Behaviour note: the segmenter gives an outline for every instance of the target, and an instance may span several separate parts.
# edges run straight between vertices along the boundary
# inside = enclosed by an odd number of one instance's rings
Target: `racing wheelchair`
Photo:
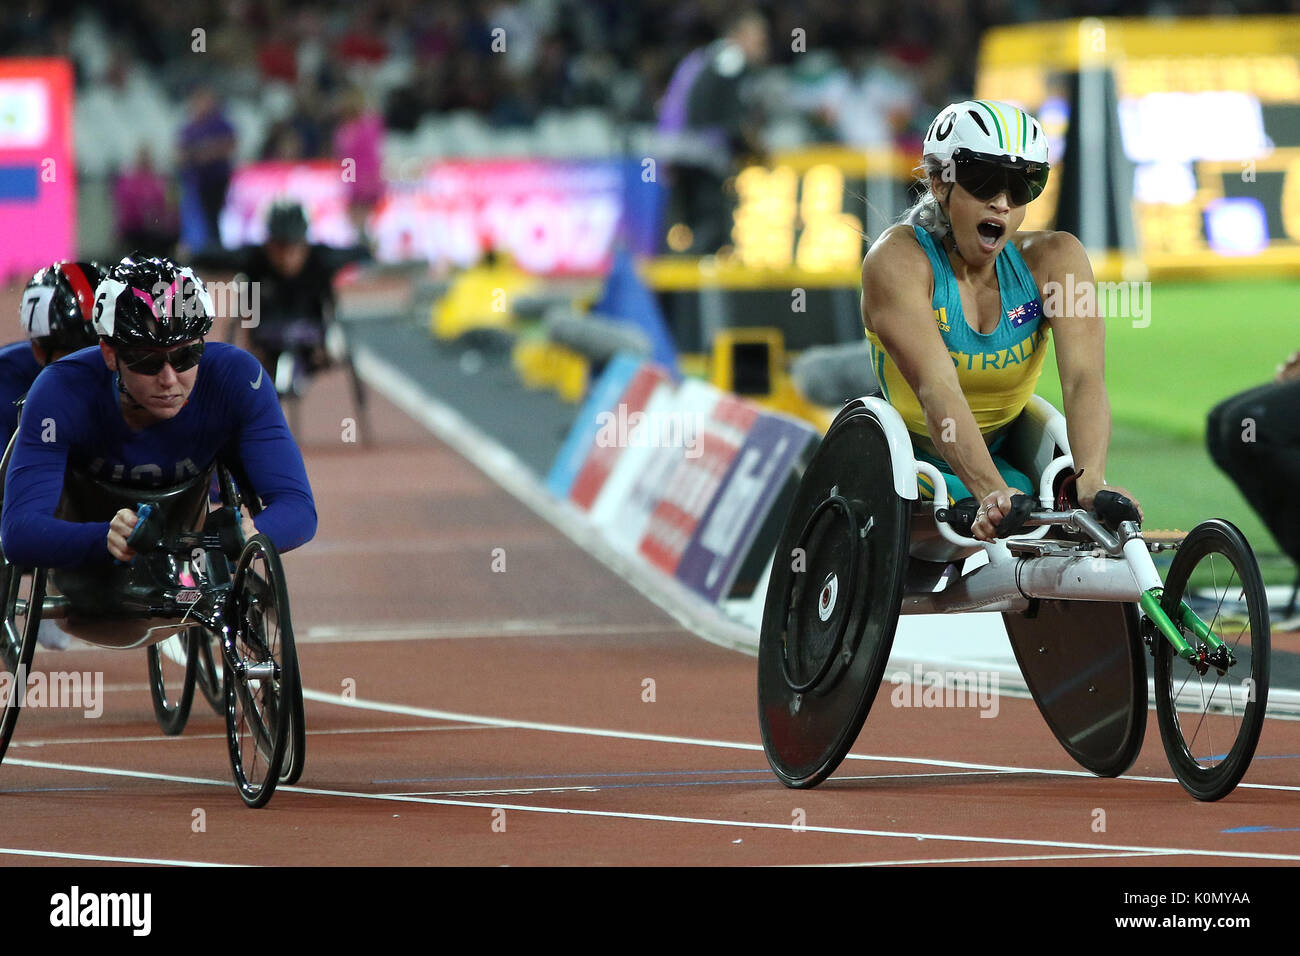
[[[239,796],[252,809],[266,805],[279,783],[294,784],[306,764],[304,709],[284,572],[277,549],[262,533],[243,541],[238,525],[241,506],[256,514],[260,506],[244,475],[219,461],[214,470],[168,488],[144,490],[106,483],[69,467],[57,516],[74,521],[106,521],[122,508],[136,509],[140,519],[128,543],[138,552],[132,563],[94,571],[21,567],[0,561],[0,651],[10,690],[0,712],[0,762],[5,755],[22,706],[42,620],[61,619],[73,636],[105,648],[147,648],[150,689],[156,716],[165,734],[180,734],[188,718],[196,686],[225,719],[229,758]],[[209,495],[215,472],[222,507],[211,511]],[[1,483],[13,448],[12,442],[0,466]]]
[[[1238,528],[1220,519],[1204,521],[1180,540],[1146,540],[1133,502],[1113,492],[1099,492],[1092,513],[1071,502],[1069,488],[1074,469],[1063,415],[1036,395],[1007,435],[1002,454],[1038,484],[1036,496],[1018,495],[992,543],[970,538],[973,509],[947,507],[947,484],[939,469],[915,457],[907,429],[897,411],[878,396],[852,400],[838,413],[802,476],[779,541],[765,599],[759,649],[758,702],[763,744],[771,768],[788,788],[814,788],[836,769],[858,736],[881,684],[900,614],[1000,611],[1027,688],[1054,736],[1075,761],[1098,776],[1120,776],[1133,764],[1143,743],[1148,709],[1147,655],[1152,656],[1156,713],[1166,754],[1179,783],[1198,800],[1218,800],[1234,790],[1252,760],[1265,715],[1269,680],[1269,619],[1265,591],[1253,552]],[[1153,555],[1166,550],[1175,552],[1162,582]],[[933,483],[933,502],[919,495],[918,475]],[[969,561],[983,551],[988,562]]]
[[[363,444],[370,442],[366,389],[356,369],[350,339],[345,326],[336,320],[328,322],[319,319],[299,318],[266,322],[252,331],[251,342],[262,353],[277,395],[285,409],[291,433],[301,436],[301,403],[315,375],[341,364],[348,377],[355,417]],[[234,345],[237,323],[231,322],[227,341]]]

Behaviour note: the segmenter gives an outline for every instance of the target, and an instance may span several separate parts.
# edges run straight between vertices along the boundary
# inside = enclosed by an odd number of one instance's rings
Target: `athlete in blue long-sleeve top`
[[[27,393],[42,368],[27,340],[0,347],[0,438],[6,447],[16,428],[18,420],[17,402]]]
[[[102,340],[97,349],[85,349],[46,369],[28,395],[7,476],[0,536],[7,559],[18,565],[64,568],[134,557],[126,540],[137,521],[135,513],[124,508],[109,522],[71,522],[54,517],[68,464],[106,481],[144,488],[173,485],[207,470],[220,451],[235,454],[264,507],[254,524],[245,516],[244,533],[264,532],[282,552],[306,543],[316,533],[316,509],[302,459],[259,363],[249,354],[228,345],[203,343],[213,312],[208,294],[192,271],[165,260],[123,260],[100,285],[96,293],[95,323]]]
[[[96,287],[106,272],[98,264],[91,262],[57,262],[36,273],[24,289],[19,316],[26,340],[0,348],[0,440],[6,448],[16,428],[18,419],[16,404],[29,390],[43,367],[70,353],[94,344],[98,338],[93,327],[92,312]]]

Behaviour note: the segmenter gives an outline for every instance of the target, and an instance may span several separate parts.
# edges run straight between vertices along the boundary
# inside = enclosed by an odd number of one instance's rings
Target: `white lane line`
[[[9,855],[87,861],[94,861],[116,863],[129,863],[149,865],[195,867],[228,867],[245,866],[249,864],[234,864],[159,858],[144,858],[25,849],[0,847],[0,855]]]
[[[533,787],[521,789],[500,789],[449,791],[413,791],[390,793],[391,796],[466,796],[529,795],[543,793],[566,793],[570,792],[589,793],[599,793],[606,789],[605,787],[589,785],[578,785],[576,786],[544,787]]]
[[[913,860],[870,861],[843,863],[827,863],[802,865],[813,868],[866,867],[909,866],[931,864],[958,864],[1031,861],[1141,857],[1166,857],[1174,855],[1161,852],[1118,852],[1112,853],[1049,854],[1038,855],[940,858]]]
[[[708,785],[724,785],[733,786],[746,785],[771,786],[771,775],[764,779],[730,779],[719,781],[672,781],[647,784],[629,784],[625,783],[496,789],[445,791],[402,791],[391,794],[405,796],[476,796],[499,795],[524,795],[540,793],[583,792],[599,792],[648,788],[682,787]],[[908,773],[836,777],[836,781],[849,780],[890,780],[970,776],[997,776],[998,772],[980,771],[946,771],[942,772],[907,774]],[[749,771],[754,774],[766,773],[766,771]]]
[[[292,786],[280,787],[278,791],[305,795],[364,800],[572,816],[745,829],[794,832],[791,823],[710,818],[449,799]],[[1232,859],[1252,859],[1300,862],[1300,855],[1258,852],[1093,843],[908,831],[894,831],[812,825],[804,825],[799,832],[945,842],[1019,846],[1111,852],[1132,852],[1148,855],[1183,855]],[[27,760],[13,760],[15,764],[42,769],[229,787],[230,782],[151,772]]]
[[[614,730],[500,718],[357,699],[346,699],[338,695],[303,689],[305,699],[351,708],[435,719],[555,733],[759,752],[763,750],[761,743],[750,743]],[[875,755],[849,753],[845,760],[861,760],[1012,774],[1034,774],[1099,779],[1087,770],[1043,768],[986,764],[930,758]],[[1299,786],[1251,783],[1240,783],[1238,788],[1300,792]],[[1178,782],[1172,777],[1125,775],[1120,780],[1169,784]],[[841,778],[831,777],[831,782]]]
[[[374,626],[364,624],[310,627],[303,637],[297,638],[298,643],[350,643],[475,638],[561,637],[594,636],[605,637],[678,633],[682,629],[672,622],[637,624],[604,624],[587,621],[496,619],[459,622],[415,622],[400,625]]]
[[[226,733],[214,733],[196,734],[187,733],[176,736],[156,735],[74,738],[49,738],[33,740],[11,741],[11,750],[23,747],[39,747],[74,744],[110,744],[163,741],[180,742],[196,740],[226,739]],[[492,725],[457,724],[453,726],[392,727],[384,728],[343,728],[305,731],[308,736],[380,734],[381,733],[430,733],[437,732],[502,729]]]

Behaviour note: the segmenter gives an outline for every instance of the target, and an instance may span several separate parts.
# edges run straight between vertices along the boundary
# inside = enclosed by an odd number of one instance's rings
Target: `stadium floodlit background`
[[[59,257],[115,261],[131,249],[177,253],[261,241],[268,204],[287,193],[306,205],[315,242],[369,245],[378,268],[411,283],[410,306],[426,336],[447,349],[472,340],[513,368],[525,385],[573,407],[600,369],[573,321],[613,335],[629,328],[658,360],[823,426],[834,403],[816,398],[816,374],[789,377],[801,353],[860,340],[857,273],[867,242],[906,207],[923,131],[943,104],[975,95],[1017,101],[1041,116],[1052,137],[1054,180],[1026,226],[1070,228],[1086,241],[1101,279],[1129,284],[1145,297],[1108,319],[1108,370],[1115,420],[1110,476],[1142,496],[1151,525],[1187,528],[1213,513],[1242,525],[1274,584],[1292,575],[1261,523],[1206,455],[1204,417],[1219,399],[1266,380],[1300,342],[1291,312],[1300,252],[1300,126],[1299,2],[1198,2],[818,2],[758,4],[751,15],[733,3],[569,0],[505,2],[29,2],[7,3],[0,17],[0,270],[5,274],[6,339],[17,338],[16,292],[32,270]],[[604,284],[611,271],[649,295],[611,296]],[[1041,391],[1060,402],[1050,360]],[[734,52],[710,61],[724,39]],[[512,293],[504,311],[492,292]]]

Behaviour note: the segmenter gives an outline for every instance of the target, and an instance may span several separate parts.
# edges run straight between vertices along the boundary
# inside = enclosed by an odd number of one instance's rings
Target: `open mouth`
[[[1005,224],[995,219],[990,218],[981,221],[978,225],[977,230],[982,244],[987,251],[995,247],[1006,231]]]

